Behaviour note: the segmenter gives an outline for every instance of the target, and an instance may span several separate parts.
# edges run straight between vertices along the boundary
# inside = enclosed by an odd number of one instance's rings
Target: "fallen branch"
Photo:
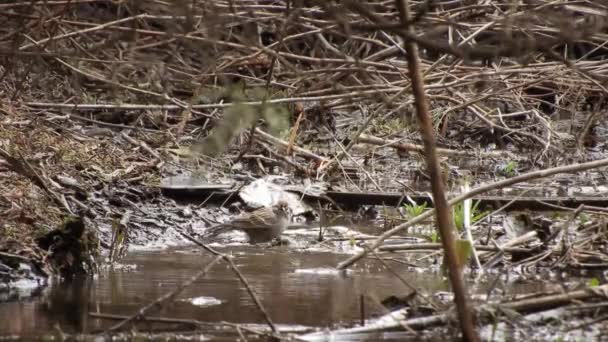
[[[379,247],[378,250],[386,252],[407,251],[418,252],[423,251],[434,250],[438,250],[442,248],[442,245],[439,243],[421,243],[419,244],[397,244]],[[534,251],[534,248],[508,247],[498,247],[482,245],[474,245],[475,249],[482,251],[496,252],[517,253],[530,253]]]
[[[273,145],[282,147],[287,149],[289,147],[289,143],[275,137],[269,134],[258,128],[256,128],[255,133],[261,138],[269,143],[273,144]],[[323,163],[328,162],[328,159],[320,156],[300,147],[293,145],[292,150],[297,153],[310,159],[313,159]]]
[[[373,136],[363,134],[358,138],[358,142],[363,143],[380,146],[386,146],[394,148],[401,151],[424,153],[424,146],[410,143],[401,142],[398,140],[387,140]],[[514,159],[517,157],[507,151],[477,151],[453,150],[439,147],[435,149],[437,153],[442,155],[458,157],[474,157],[497,158],[509,158]]]
[[[499,307],[518,311],[519,312],[529,312],[549,309],[559,305],[567,304],[575,300],[578,301],[595,297],[599,297],[608,298],[608,284],[596,287],[559,294],[528,298],[507,303],[499,304]]]
[[[46,185],[45,181],[27,161],[25,158],[18,153],[19,157],[14,157],[6,151],[0,148],[0,155],[6,162],[8,167],[13,171],[27,178],[47,193],[57,205],[65,209],[68,213],[73,214],[73,213],[64,197],[59,195],[53,191]]]
[[[234,323],[226,322],[206,322],[198,320],[167,317],[145,317],[140,320],[143,322],[154,323],[173,324],[188,325],[198,329],[205,328],[212,330],[216,330],[218,326],[234,328],[235,329],[241,329],[255,335],[270,337],[265,331],[260,330]],[[114,320],[124,320],[129,318],[130,316],[95,312],[89,312],[89,316],[99,319]],[[289,329],[282,329],[281,332],[290,332]]]
[[[339,340],[348,338],[355,339],[355,334],[368,334],[387,330],[397,328],[404,325],[412,329],[419,329],[428,328],[433,326],[444,325],[449,322],[452,318],[449,311],[441,314],[402,320],[398,318],[405,315],[402,310],[397,310],[378,319],[377,321],[365,326],[359,327],[342,329],[326,332],[315,332],[299,336],[301,340],[312,341]],[[522,313],[526,312],[547,310],[559,305],[567,304],[575,300],[581,300],[608,296],[608,285],[603,285],[598,287],[575,291],[563,294],[542,296],[500,304],[491,304],[483,305],[478,312],[481,318],[495,320],[496,306],[500,308],[513,310]]]
[[[307,168],[301,165],[300,165],[289,157],[289,154],[285,155],[282,155],[272,150],[269,146],[265,144],[260,142],[260,145],[270,154],[274,157],[283,161],[287,164],[293,167],[293,168],[306,175],[310,175],[310,170],[306,169]]]
[[[121,136],[130,143],[138,147],[140,147],[151,155],[159,161],[159,163],[155,167],[159,168],[163,166],[164,162],[159,154],[155,151],[150,148],[145,142],[137,140],[131,137],[124,131],[122,133],[121,131]]]

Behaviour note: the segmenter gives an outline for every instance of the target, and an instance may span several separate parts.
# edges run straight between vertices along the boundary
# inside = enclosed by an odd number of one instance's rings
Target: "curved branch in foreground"
[[[448,201],[448,205],[452,206],[462,201],[492,190],[498,189],[522,182],[551,176],[556,174],[578,172],[601,167],[608,166],[608,158],[589,162],[574,164],[525,173],[518,176],[484,185],[483,185],[468,192],[455,197]],[[375,250],[388,238],[398,233],[415,224],[423,221],[433,216],[436,210],[432,209],[384,233],[377,238],[372,245],[367,248],[370,250]],[[337,269],[344,269],[350,266],[368,254],[367,250],[364,250],[337,265]]]

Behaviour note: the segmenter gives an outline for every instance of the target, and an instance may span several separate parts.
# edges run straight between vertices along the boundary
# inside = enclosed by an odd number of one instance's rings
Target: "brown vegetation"
[[[26,1],[0,4],[0,252],[0,261],[30,257],[40,263],[50,248],[34,243],[34,238],[61,226],[65,217],[79,214],[107,249],[116,243],[119,226],[128,241],[152,233],[126,231],[130,220],[144,220],[135,202],[145,198],[161,177],[176,174],[176,170],[201,171],[211,183],[239,164],[261,176],[277,168],[304,178],[322,179],[349,190],[404,193],[413,172],[429,172],[430,183],[418,182],[425,191],[432,188],[444,245],[452,261],[451,275],[457,270],[451,237],[451,205],[482,192],[563,172],[603,166],[602,161],[511,178],[445,201],[445,193],[461,186],[448,175],[460,162],[477,162],[467,179],[486,181],[501,175],[497,166],[513,163],[523,172],[600,158],[590,150],[604,148],[602,119],[605,115],[608,73],[608,8],[600,2],[548,1],[511,2],[437,1],[170,1]],[[476,339],[465,306],[467,299],[459,277],[452,277],[466,338]],[[365,251],[338,266],[342,269],[379,247],[385,239],[414,223],[415,219],[383,234]],[[381,150],[388,145],[400,151],[397,156]]]

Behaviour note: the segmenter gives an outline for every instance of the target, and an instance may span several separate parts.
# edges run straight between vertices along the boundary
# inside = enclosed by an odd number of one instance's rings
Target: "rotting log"
[[[514,196],[479,196],[473,197],[473,201],[479,201],[478,209],[499,208],[508,204],[505,210],[542,210],[559,211],[568,208],[574,209],[582,205],[603,208],[608,207],[608,198],[596,196],[572,196],[568,197],[562,196],[547,197],[533,196],[522,197]],[[232,184],[213,184],[191,185],[170,184],[159,186],[162,193],[167,196],[179,200],[196,200],[207,199],[212,202],[223,201],[229,198],[237,200],[237,187]],[[364,205],[378,205],[397,206],[409,203],[406,196],[402,193],[380,192],[353,192],[327,191],[324,196],[339,204],[352,207]],[[432,207],[432,200],[425,194],[407,194],[410,198],[419,204],[427,203],[427,207]],[[328,201],[322,197],[304,194],[304,200],[315,200]],[[291,189],[288,190],[302,195],[302,191]]]

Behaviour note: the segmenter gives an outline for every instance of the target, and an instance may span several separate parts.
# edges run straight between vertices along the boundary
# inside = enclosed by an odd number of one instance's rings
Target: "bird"
[[[280,201],[272,207],[263,207],[250,212],[241,214],[232,220],[228,222],[216,225],[208,228],[202,237],[204,241],[229,231],[238,230],[245,232],[249,238],[249,242],[253,244],[264,242],[268,242],[279,237],[289,224],[291,220],[291,212],[286,201]]]

